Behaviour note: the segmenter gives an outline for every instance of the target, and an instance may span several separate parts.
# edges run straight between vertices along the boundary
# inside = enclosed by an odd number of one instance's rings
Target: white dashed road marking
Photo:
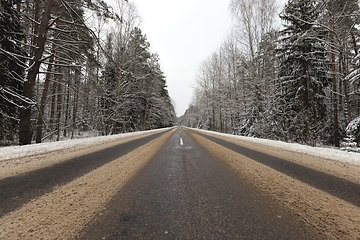
[[[180,139],[180,145],[182,146],[183,145],[183,141],[181,137]]]

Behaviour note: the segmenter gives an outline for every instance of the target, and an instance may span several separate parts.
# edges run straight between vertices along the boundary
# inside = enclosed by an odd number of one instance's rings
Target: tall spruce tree
[[[104,70],[102,73],[103,95],[101,99],[101,105],[102,115],[104,119],[103,122],[103,134],[107,135],[111,133],[115,124],[114,118],[115,110],[115,104],[117,100],[116,91],[116,84],[117,80],[116,71],[116,67],[114,63],[111,58],[113,53],[113,35],[108,33],[106,45],[106,49],[108,57]]]
[[[20,106],[22,101],[27,101],[21,94],[24,70],[24,57],[27,55],[21,46],[21,42],[24,36],[20,20],[20,16],[14,6],[16,1],[10,0],[0,0],[0,79],[0,130],[0,142],[7,141],[10,143],[15,140],[13,138],[18,128],[19,111],[17,106]]]
[[[326,53],[323,39],[325,35],[317,26],[317,22],[319,13],[316,1],[310,0],[290,0],[286,5],[280,17],[285,23],[284,28],[281,32],[282,37],[280,70],[279,75],[282,88],[282,102],[285,113],[285,127],[288,131],[289,140],[303,143],[314,144],[321,136],[321,130],[323,130],[326,119],[326,109],[324,101],[325,94],[324,89],[329,83],[329,79],[327,74],[329,67],[326,57]]]

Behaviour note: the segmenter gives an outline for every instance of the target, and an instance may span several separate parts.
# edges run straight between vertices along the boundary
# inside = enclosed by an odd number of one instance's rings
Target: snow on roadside
[[[166,130],[167,128],[163,129],[159,129],[144,131],[126,133],[114,135],[95,137],[67,140],[56,142],[52,142],[20,146],[16,146],[0,147],[0,161],[6,160],[23,157],[31,156],[44,153],[53,151],[73,148],[78,147],[84,147],[92,145],[99,144],[126,138],[133,137],[141,135],[150,133],[154,133]]]
[[[294,143],[288,143],[280,141],[264,139],[228,134],[205,130],[200,129],[190,128],[191,129],[208,133],[215,135],[231,138],[255,144],[260,144],[268,146],[274,148],[285,150],[290,152],[294,152],[301,153],[329,160],[343,162],[356,165],[360,165],[360,153],[342,151],[340,150],[327,148],[317,147],[313,147],[305,145]]]

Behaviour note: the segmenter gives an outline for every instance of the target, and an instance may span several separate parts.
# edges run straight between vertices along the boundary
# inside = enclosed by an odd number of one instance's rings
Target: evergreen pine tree
[[[8,140],[10,143],[14,140],[13,137],[18,128],[18,114],[19,112],[17,107],[21,105],[21,101],[25,100],[21,95],[24,70],[24,59],[21,57],[27,55],[21,46],[21,42],[24,36],[20,20],[20,16],[14,7],[15,2],[12,0],[1,0],[0,9],[0,130],[0,142]]]
[[[102,124],[103,129],[103,134],[107,135],[112,133],[112,128],[113,130],[114,123],[113,119],[115,111],[116,93],[116,84],[117,80],[116,71],[116,67],[112,59],[113,49],[113,35],[108,33],[106,42],[107,60],[104,69],[102,73],[102,85],[101,110],[101,114],[103,119]]]
[[[325,93],[324,89],[329,83],[329,79],[327,75],[329,65],[326,59],[326,53],[324,44],[322,40],[325,35],[317,26],[316,22],[318,19],[319,13],[316,1],[310,0],[290,0],[286,5],[280,17],[285,23],[284,29],[281,33],[282,37],[280,70],[279,75],[282,88],[282,101],[285,114],[285,128],[288,129],[289,140],[311,144],[314,144],[317,139],[321,134],[326,118],[326,108],[324,102]]]
[[[128,58],[126,62],[126,69],[134,74],[126,79],[129,94],[125,98],[129,120],[131,124],[131,130],[144,130],[147,128],[146,123],[146,118],[149,94],[150,96],[151,92],[149,88],[151,85],[151,68],[150,64],[151,58],[151,54],[149,49],[150,45],[147,40],[145,35],[142,33],[141,29],[136,27],[132,30],[129,41],[127,52],[128,54]]]

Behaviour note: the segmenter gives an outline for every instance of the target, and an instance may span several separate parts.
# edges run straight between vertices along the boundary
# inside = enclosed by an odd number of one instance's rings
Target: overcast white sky
[[[217,49],[218,49],[230,30],[232,25],[232,18],[229,9],[230,0],[179,0],[175,1],[165,0],[132,0],[135,4],[141,18],[141,26],[151,45],[151,51],[159,53],[162,69],[167,77],[167,81],[170,97],[174,100],[177,115],[181,116],[190,104],[192,99],[193,89],[196,84],[196,75],[201,63]],[[286,0],[277,0],[283,2]]]

